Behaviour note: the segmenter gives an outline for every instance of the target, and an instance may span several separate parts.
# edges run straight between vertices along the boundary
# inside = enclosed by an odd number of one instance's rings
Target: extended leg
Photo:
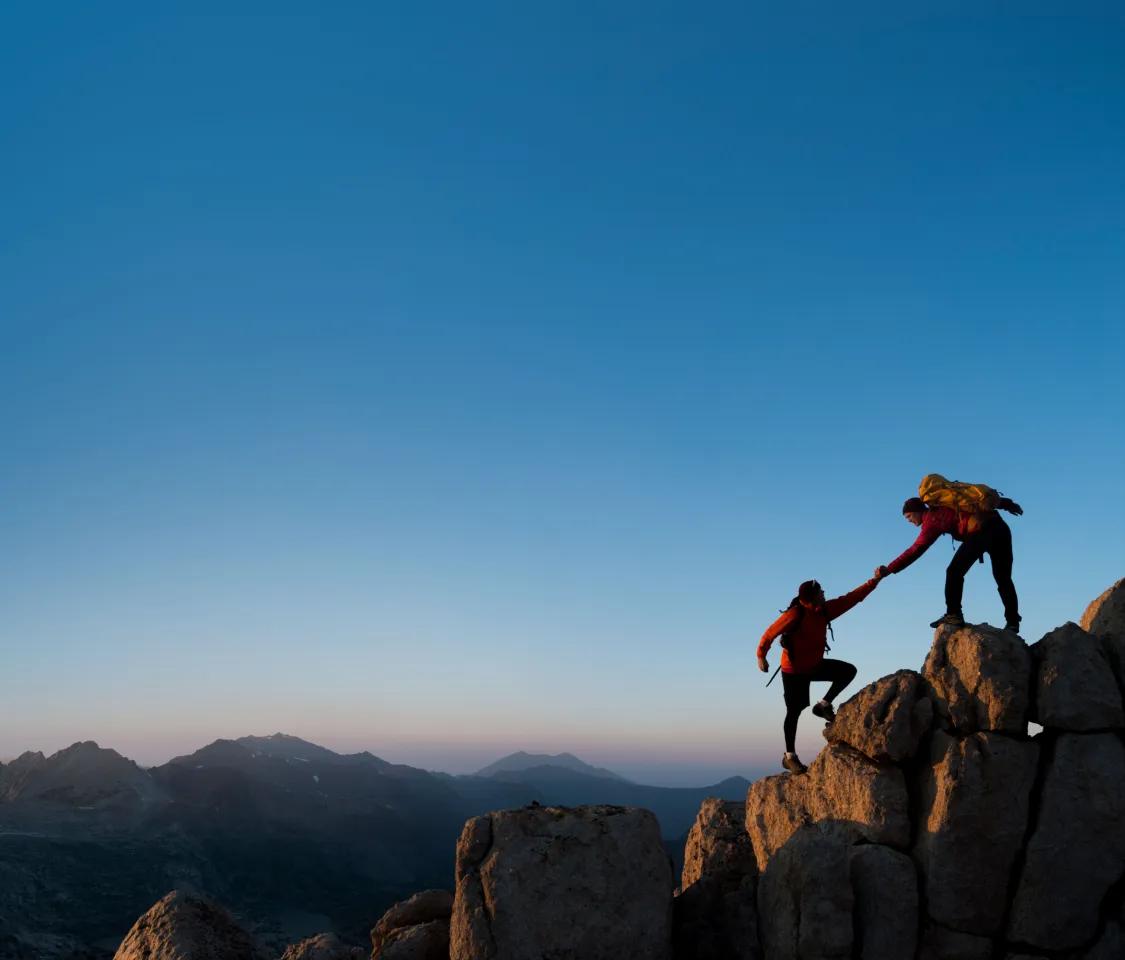
[[[783,724],[783,729],[785,741],[785,750],[789,753],[795,753],[795,738],[800,714],[804,708],[787,708],[787,710]]]
[[[1001,518],[997,518],[997,525],[993,533],[988,551],[990,557],[992,570],[999,594],[1003,603],[1007,628],[1018,630],[1020,619],[1018,609],[1018,599],[1012,578],[1013,556],[1011,530]]]
[[[965,576],[972,565],[981,555],[981,546],[979,542],[979,535],[974,535],[961,544],[947,568],[945,588],[946,614],[962,617],[962,600]]]

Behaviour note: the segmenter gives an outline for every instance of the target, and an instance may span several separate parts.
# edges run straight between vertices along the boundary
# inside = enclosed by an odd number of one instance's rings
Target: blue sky
[[[686,783],[773,768],[780,753],[781,694],[754,666],[757,637],[807,576],[842,594],[911,541],[898,507],[927,471],[991,483],[1026,506],[1012,525],[1027,639],[1077,617],[1090,599],[1123,574],[1125,159],[1125,20],[1117,4],[857,4],[665,4],[287,5],[72,5],[4,12],[0,55],[4,214],[0,221],[0,652],[0,757],[92,738],[148,763],[222,737],[279,730],[436,769],[471,770],[512,749],[566,751],[651,782]],[[856,661],[863,682],[924,659],[951,549],[946,541],[837,624],[838,655]],[[986,566],[969,573],[966,615],[996,622],[1002,613]],[[801,751],[816,751],[815,725],[804,722]]]

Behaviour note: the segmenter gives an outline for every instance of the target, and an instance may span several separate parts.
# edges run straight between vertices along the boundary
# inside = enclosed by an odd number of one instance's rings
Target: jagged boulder
[[[335,933],[323,933],[303,940],[286,948],[280,960],[364,960],[365,952],[362,948],[345,944]]]
[[[907,790],[902,772],[896,767],[876,764],[843,744],[832,744],[821,751],[804,775],[776,775],[756,782],[747,790],[746,827],[753,843],[759,870],[764,871],[772,856],[804,824],[822,821],[833,821],[852,830],[856,836],[872,842],[905,848],[910,840]]]
[[[1011,870],[1025,838],[1039,751],[1037,744],[992,733],[978,733],[959,739],[937,730],[931,739],[929,762],[922,772],[918,799],[919,821],[913,853],[925,878],[929,917],[943,926],[966,933],[989,935],[1000,934],[1006,909]]]
[[[613,806],[592,806],[572,808],[536,807],[494,813],[467,821],[457,846],[456,877],[450,948],[450,960],[513,960],[549,956],[556,960],[671,960],[673,879],[655,816],[647,810]]]
[[[850,848],[850,876],[855,900],[853,915],[853,934],[855,938],[855,955],[861,960],[900,960],[914,957],[917,935],[918,907],[917,875],[913,862],[909,857],[888,847],[875,844],[863,844]]]
[[[1103,640],[1107,654],[1115,672],[1119,688],[1125,693],[1125,578],[1118,581],[1089,605],[1080,620],[1080,627]]]
[[[1125,746],[1116,733],[1059,735],[1049,760],[1042,788],[1036,827],[1027,845],[1025,863],[1018,883],[1009,926],[1008,940],[1052,951],[1072,950],[1092,941],[1097,933],[1100,907],[1108,889],[1125,875]]]
[[[1026,730],[1032,669],[1030,653],[1022,640],[1013,633],[984,624],[939,628],[922,672],[928,684],[936,713],[944,723],[961,734],[990,731],[1024,734]]]
[[[760,957],[756,908],[757,864],[752,844],[745,828],[745,803],[709,798],[704,801],[686,842],[681,892],[674,901],[674,939],[676,960],[756,960]]]
[[[265,955],[246,933],[225,910],[208,900],[176,890],[166,895],[137,920],[116,951],[113,960],[265,960]]]
[[[770,960],[851,960],[853,947],[852,925],[853,895],[850,874],[850,836],[847,832],[816,826],[803,826],[778,849],[760,878],[758,892],[758,914],[765,956]]]
[[[824,728],[824,737],[831,743],[841,743],[852,747],[875,761],[897,763],[914,756],[921,740],[930,728],[933,709],[920,675],[914,671],[902,670],[869,684],[842,705],[833,722]]]
[[[1121,695],[1104,642],[1073,623],[1067,623],[1046,635],[1030,648],[1037,666],[1036,708],[1031,717],[1045,727],[1071,731],[1088,731],[1125,726]]]
[[[745,875],[756,876],[757,870],[753,847],[745,828],[745,803],[708,797],[703,803],[686,841],[681,887],[685,890],[704,876],[731,881],[733,886],[738,886]]]
[[[918,953],[918,960],[993,960],[993,943],[991,939],[948,929],[930,922],[923,931]]]
[[[392,956],[386,952],[394,941],[399,943],[397,950],[405,957],[406,945],[410,944],[419,958],[425,955],[416,953],[421,945],[439,940],[444,932],[445,953],[448,954],[449,926],[453,903],[453,894],[446,890],[430,889],[415,894],[408,899],[397,903],[387,910],[371,931],[372,953],[373,960]],[[409,932],[413,927],[425,927],[425,930]]]

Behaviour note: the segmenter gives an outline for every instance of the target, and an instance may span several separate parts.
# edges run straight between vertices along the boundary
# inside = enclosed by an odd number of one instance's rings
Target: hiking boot
[[[1019,636],[1020,620],[1008,621],[1005,626],[1004,630],[1010,631],[1018,637]]]
[[[783,756],[782,765],[784,769],[793,774],[801,774],[807,772],[807,768],[799,759],[796,754],[791,754],[787,753]]]
[[[820,701],[811,707],[811,713],[816,716],[822,718],[827,723],[832,723],[835,718],[835,711],[833,705],[825,701]]]
[[[958,627],[963,626],[965,622],[961,614],[947,613],[931,623],[930,626],[935,629],[944,626],[949,626]]]

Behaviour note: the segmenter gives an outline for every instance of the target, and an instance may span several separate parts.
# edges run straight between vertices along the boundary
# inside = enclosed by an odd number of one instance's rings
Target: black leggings
[[[1019,620],[1017,593],[1012,579],[1013,555],[1011,530],[1001,516],[994,513],[984,521],[980,530],[965,540],[957,550],[947,569],[945,591],[947,613],[962,616],[962,599],[965,575],[975,562],[982,559],[985,554],[989,554],[993,575],[1003,604],[1006,621],[1010,624],[1018,624]]]
[[[843,661],[825,658],[817,667],[806,673],[782,673],[785,703],[787,710],[783,726],[787,752],[795,752],[795,739],[799,715],[810,704],[810,682],[815,681],[829,681],[831,685],[824,698],[830,704],[854,678],[857,671],[853,664]]]

